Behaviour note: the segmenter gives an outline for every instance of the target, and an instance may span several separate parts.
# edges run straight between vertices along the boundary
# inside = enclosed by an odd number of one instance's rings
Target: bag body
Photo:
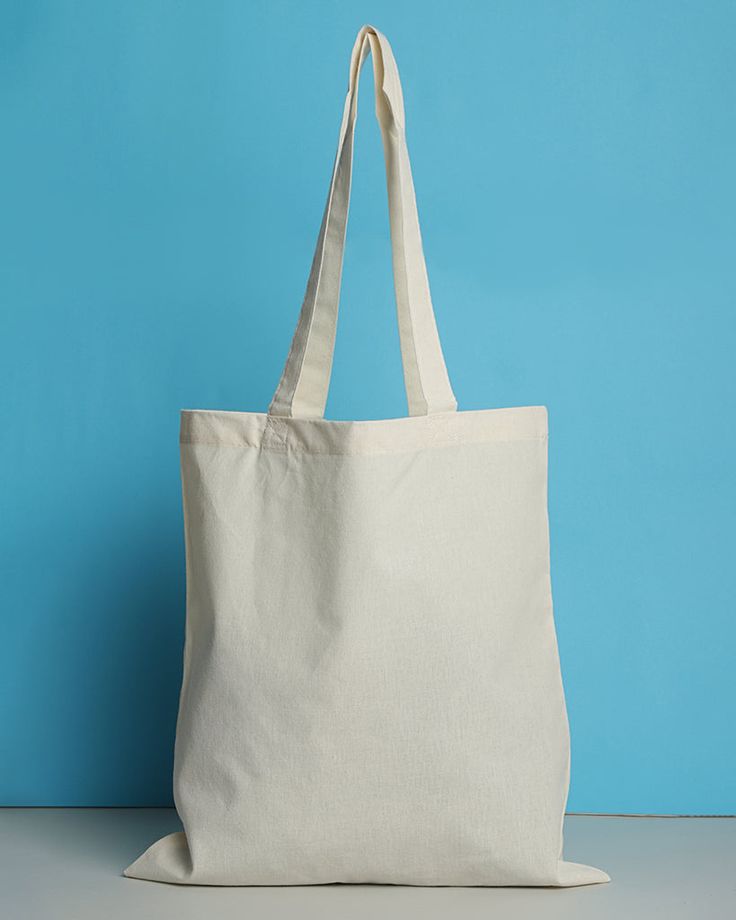
[[[124,874],[177,884],[274,885],[343,882],[424,885],[581,885],[609,880],[599,869],[561,861],[562,825],[569,779],[569,738],[552,611],[547,512],[547,414],[542,406],[457,413],[434,322],[404,133],[403,101],[389,42],[371,26],[361,29],[354,49],[338,151],[307,293],[282,379],[267,414],[185,410],[180,424],[187,569],[187,619],[184,670],[175,752],[175,802],[185,830],[154,843]],[[333,353],[350,181],[359,71],[369,52],[373,55],[378,113],[386,156],[396,297],[410,417],[380,421],[340,422],[323,419]]]

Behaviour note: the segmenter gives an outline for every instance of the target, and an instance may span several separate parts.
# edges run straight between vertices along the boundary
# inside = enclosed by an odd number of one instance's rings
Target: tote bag
[[[542,406],[457,412],[433,317],[404,130],[404,108],[396,64],[387,39],[371,26],[362,28],[355,44],[335,166],[306,295],[284,372],[267,414],[194,410],[181,413],[181,449],[187,573],[186,647],[175,753],[175,800],[184,830],[157,841],[125,871],[127,876],[176,883],[216,885],[294,885],[339,882],[469,886],[575,886],[609,880],[605,872],[561,860],[562,824],[568,786],[569,740],[551,603],[546,495],[547,415]],[[396,297],[409,417],[378,421],[328,421],[323,418],[331,369],[350,185],[359,71],[370,51],[373,57],[377,112],[385,148]]]

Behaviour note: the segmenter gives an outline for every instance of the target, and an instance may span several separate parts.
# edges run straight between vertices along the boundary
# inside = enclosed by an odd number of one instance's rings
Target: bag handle
[[[271,416],[321,418],[324,414],[333,360],[350,192],[359,77],[362,65],[370,52],[373,57],[377,117],[381,128],[386,165],[394,280],[402,359],[409,414],[413,416],[453,411],[458,407],[448,377],[436,325],[425,264],[409,157],[405,138],[403,97],[397,66],[387,39],[372,26],[365,26],[359,31],[352,53],[348,88],[332,179],[302,309],[282,376],[268,411]]]

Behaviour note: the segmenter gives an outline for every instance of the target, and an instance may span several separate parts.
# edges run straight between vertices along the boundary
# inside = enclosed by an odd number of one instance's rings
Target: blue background
[[[729,2],[561,0],[557,2],[180,2],[49,2],[5,0],[0,8],[0,294],[2,298],[2,516],[0,656],[0,802],[13,805],[157,805],[171,802],[170,777],[183,634],[184,582],[178,458],[178,410],[195,407],[264,411],[277,383],[301,302],[334,154],[352,41],[361,23],[371,21],[392,39],[405,83],[409,139],[438,321],[460,408],[546,404],[551,414],[550,499],[556,613],[573,739],[572,811],[727,814],[736,811],[734,512],[736,508],[734,409],[736,185],[736,6]],[[340,333],[328,416],[386,417],[405,413],[393,302],[382,157],[365,70]]]

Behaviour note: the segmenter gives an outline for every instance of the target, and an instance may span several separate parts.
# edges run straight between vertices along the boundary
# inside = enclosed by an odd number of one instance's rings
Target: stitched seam
[[[293,453],[305,455],[328,456],[372,456],[397,455],[458,446],[473,446],[483,444],[509,444],[548,440],[548,435],[511,438],[493,438],[468,441],[461,438],[449,439],[445,441],[435,442],[420,447],[401,449],[372,449],[349,451],[332,451],[317,449],[303,448],[292,444],[279,447],[272,445],[266,446],[260,443],[235,443],[212,439],[180,439],[180,445],[192,445],[201,444],[238,449],[260,449],[268,452],[279,453]]]

